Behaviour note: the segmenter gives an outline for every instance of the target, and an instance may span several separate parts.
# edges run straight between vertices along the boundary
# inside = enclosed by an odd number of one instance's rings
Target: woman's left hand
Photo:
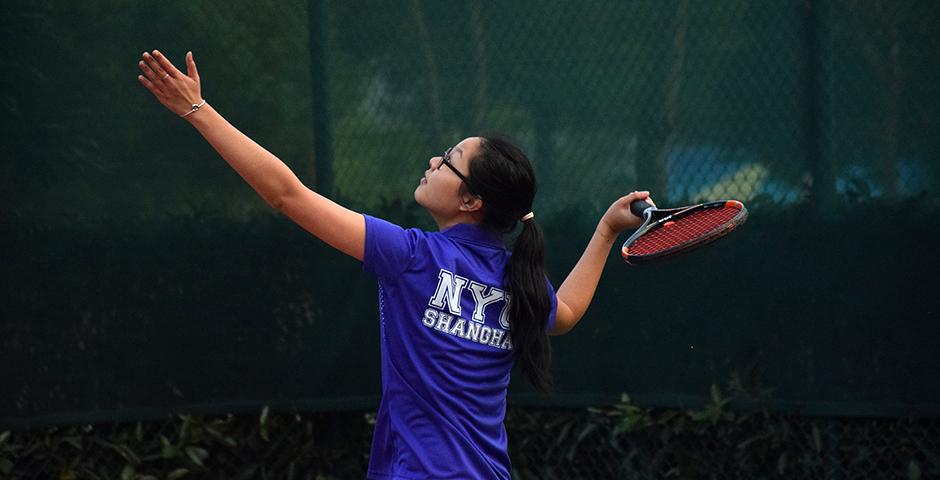
[[[191,111],[193,106],[202,102],[200,78],[191,51],[186,54],[187,74],[181,72],[158,50],[154,49],[152,53],[144,52],[138,64],[144,75],[138,75],[138,80],[167,108],[174,113],[181,116]]]
[[[625,230],[639,227],[643,223],[643,218],[638,217],[631,212],[630,205],[637,200],[643,200],[656,207],[648,191],[638,191],[622,197],[618,199],[611,205],[603,216],[598,226],[599,232],[612,239]]]

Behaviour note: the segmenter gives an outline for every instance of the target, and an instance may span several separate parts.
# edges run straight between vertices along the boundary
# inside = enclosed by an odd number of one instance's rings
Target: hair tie
[[[534,218],[534,213],[532,212],[530,212],[522,217],[521,217],[520,221],[524,222],[533,218]]]

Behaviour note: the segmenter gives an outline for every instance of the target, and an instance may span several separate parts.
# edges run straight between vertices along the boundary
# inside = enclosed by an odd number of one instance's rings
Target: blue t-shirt
[[[404,228],[366,215],[366,238],[363,269],[378,276],[381,338],[382,399],[377,416],[367,477],[377,479],[510,479],[510,468],[504,424],[506,393],[514,360],[508,321],[507,287],[504,272],[511,253],[504,248],[499,235],[475,225],[459,224],[438,233]],[[552,306],[547,328],[553,326],[556,308],[555,296],[549,284]]]

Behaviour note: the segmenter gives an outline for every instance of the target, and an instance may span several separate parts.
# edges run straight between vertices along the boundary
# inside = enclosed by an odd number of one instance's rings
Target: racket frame
[[[639,265],[658,262],[688,252],[712,242],[728,234],[735,228],[745,222],[748,216],[747,210],[741,201],[734,200],[724,200],[668,209],[658,209],[643,202],[642,214],[644,222],[624,243],[621,248],[621,255],[628,264]],[[663,227],[667,223],[704,209],[719,208],[727,206],[738,208],[739,212],[731,219],[709,233],[693,240],[649,255],[631,255],[628,248],[640,237],[649,232]]]

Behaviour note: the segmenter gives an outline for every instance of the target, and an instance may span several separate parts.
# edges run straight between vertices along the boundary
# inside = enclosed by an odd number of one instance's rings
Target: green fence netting
[[[939,24],[938,4],[930,1],[729,1],[439,2],[127,2],[92,0],[84,2],[3,2],[2,157],[0,164],[0,237],[2,328],[0,332],[0,424],[17,428],[70,421],[130,420],[171,411],[221,412],[269,405],[315,409],[367,409],[375,406],[379,389],[375,286],[354,261],[343,258],[271,212],[187,125],[166,112],[136,82],[136,60],[144,49],[160,48],[178,62],[191,49],[199,65],[206,98],[233,123],[285,160],[303,180],[353,208],[406,225],[431,226],[410,196],[430,156],[476,131],[501,131],[519,140],[536,165],[541,187],[535,210],[547,236],[549,268],[556,286],[575,262],[600,214],[617,195],[639,188],[652,190],[659,206],[733,197],[747,203],[752,219],[739,233],[684,261],[649,269],[629,269],[613,254],[592,309],[576,331],[554,340],[558,392],[534,396],[520,381],[511,388],[513,401],[527,405],[580,406],[613,402],[625,391],[646,406],[694,406],[705,402],[704,387],[744,371],[755,385],[774,387],[775,410],[818,415],[938,415],[940,404],[936,278],[940,173]]]

